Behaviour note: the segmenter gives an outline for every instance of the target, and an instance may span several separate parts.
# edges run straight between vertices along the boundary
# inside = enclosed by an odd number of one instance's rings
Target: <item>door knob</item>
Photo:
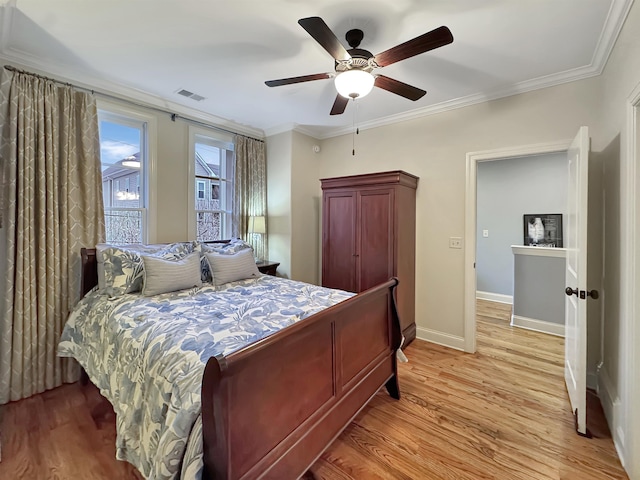
[[[574,295],[579,296],[580,299],[586,299],[587,295],[594,299],[598,299],[599,297],[599,292],[596,290],[585,291],[583,290],[573,289],[570,287],[566,287],[565,292],[567,296],[571,296]]]

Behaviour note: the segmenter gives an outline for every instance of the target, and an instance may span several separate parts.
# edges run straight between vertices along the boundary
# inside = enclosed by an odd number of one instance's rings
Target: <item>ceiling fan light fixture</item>
[[[339,94],[346,98],[360,98],[366,96],[373,88],[375,80],[374,76],[369,72],[362,70],[352,69],[340,73],[334,78],[335,86]]]

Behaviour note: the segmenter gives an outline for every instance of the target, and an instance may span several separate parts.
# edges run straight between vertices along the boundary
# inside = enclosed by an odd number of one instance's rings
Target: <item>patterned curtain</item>
[[[76,363],[55,356],[62,329],[70,310],[80,298],[80,247],[94,245],[105,238],[97,112],[95,100],[92,96],[37,76],[3,69],[0,75],[0,125],[2,129],[1,162],[3,182],[3,221],[0,233],[7,257],[0,260],[0,270],[5,274],[0,286],[0,295],[4,304],[0,306],[0,404],[27,397],[76,379],[79,371]]]
[[[266,221],[267,214],[266,179],[266,150],[264,142],[243,136],[237,135],[235,143],[235,153],[236,157],[234,181],[233,224],[233,235],[243,239],[253,246],[256,257],[262,259],[268,258],[268,248],[267,233],[263,234],[248,233],[249,216],[264,216]],[[264,227],[268,231],[268,224]]]

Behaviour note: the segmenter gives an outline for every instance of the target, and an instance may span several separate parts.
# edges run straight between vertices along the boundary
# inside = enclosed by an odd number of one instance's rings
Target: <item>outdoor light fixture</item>
[[[360,98],[365,96],[372,90],[375,80],[374,76],[370,73],[363,70],[353,69],[339,73],[335,78],[335,86],[339,94],[346,98]]]

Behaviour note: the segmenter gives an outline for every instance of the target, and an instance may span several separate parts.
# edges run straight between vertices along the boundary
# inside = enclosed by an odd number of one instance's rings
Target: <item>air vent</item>
[[[194,101],[198,101],[199,102],[205,99],[206,98],[202,96],[189,91],[184,89],[180,89],[175,92],[176,93],[182,96],[193,99]]]

